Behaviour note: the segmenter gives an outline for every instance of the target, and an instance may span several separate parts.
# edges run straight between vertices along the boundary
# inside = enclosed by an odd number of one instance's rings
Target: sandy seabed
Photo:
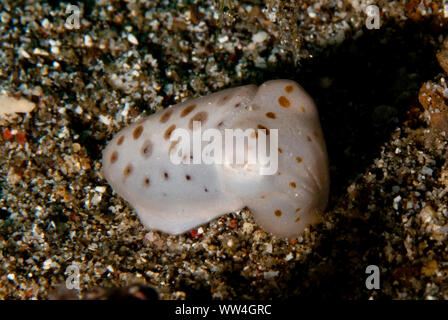
[[[448,299],[448,171],[446,138],[433,128],[419,102],[419,89],[425,81],[445,79],[435,55],[446,34],[447,12],[440,1],[420,5],[415,1],[377,1],[381,12],[381,28],[369,30],[365,26],[367,1],[292,1],[294,9],[275,0],[262,1],[235,1],[219,25],[220,14],[213,1],[81,1],[79,27],[69,30],[65,23],[74,11],[55,1],[25,1],[0,5],[0,93],[33,101],[35,108],[29,113],[0,115],[0,299],[41,299],[70,296],[84,298],[100,288],[121,288],[135,283],[154,288],[161,299],[269,299],[301,297],[355,299]],[[117,130],[150,114],[191,97],[242,84],[259,84],[278,77],[296,80],[313,96],[319,109],[330,158],[331,197],[323,222],[293,241],[280,239],[260,230],[247,209],[226,215],[179,237],[144,229],[131,207],[114,193],[101,174],[101,151]],[[57,288],[65,283],[71,264],[80,267],[80,289],[62,293]],[[381,272],[380,290],[366,289],[366,267],[377,264]]]

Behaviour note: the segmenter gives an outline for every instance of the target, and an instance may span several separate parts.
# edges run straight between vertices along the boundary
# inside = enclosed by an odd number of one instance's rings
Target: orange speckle
[[[299,163],[303,162],[302,161],[302,158],[300,157],[296,157],[296,161]]]
[[[307,139],[310,143],[312,140],[310,136],[307,136]]]
[[[231,220],[229,224],[230,224],[230,227],[234,229],[235,228],[237,227],[237,221],[235,220]]]
[[[293,91],[293,87],[290,85],[289,85],[285,87],[285,91],[288,93],[291,93]]]
[[[301,209],[302,208],[297,208],[295,212],[298,213]]]
[[[300,221],[300,217],[297,217],[295,220],[296,223]]]
[[[320,137],[319,136],[317,132],[315,130],[313,133],[316,138]]]
[[[278,148],[279,153],[282,153],[282,149],[280,148]]]
[[[306,110],[304,106],[303,106],[301,106],[302,113],[303,111],[305,114]]]
[[[112,164],[116,162],[118,158],[118,154],[115,150],[114,152],[112,152],[110,159],[110,161]]]
[[[118,140],[117,141],[117,145],[121,145],[122,144],[124,140],[124,136],[120,136]]]
[[[280,96],[278,100],[279,104],[283,107],[286,108],[290,107],[291,104],[289,100],[284,96]]]
[[[184,117],[189,114],[189,113],[195,109],[196,105],[195,104],[191,104],[193,105],[190,105],[184,108],[181,113],[180,117]]]
[[[176,126],[177,125],[172,124],[174,125],[172,125],[167,129],[166,130],[164,134],[164,138],[167,140],[169,139],[173,131],[175,130]]]
[[[274,216],[280,217],[282,215],[282,211],[280,210],[275,210],[274,214],[276,215]]]
[[[169,154],[171,154],[176,146],[179,142],[179,140],[175,141],[172,141],[169,148],[168,153]]]
[[[141,154],[142,152],[143,157],[148,158],[152,153],[152,144],[150,140],[146,140],[143,144],[141,150]]]
[[[289,184],[291,188],[296,188],[296,183],[294,182],[290,182]]]
[[[267,115],[265,116],[272,119],[276,119],[276,117],[275,113],[271,112],[268,112],[264,115]]]
[[[207,121],[208,117],[208,113],[203,111],[197,113],[190,119],[189,124],[189,129],[192,130],[193,130],[193,122],[195,121],[199,121],[201,124],[202,125]]]
[[[172,109],[167,109],[169,110],[166,110],[164,114],[161,116],[160,121],[162,123],[166,123],[170,117],[173,111]]]
[[[133,168],[131,164],[128,164],[125,168],[123,172],[123,174],[125,178],[131,174],[133,170]]]
[[[140,125],[136,127],[133,132],[133,137],[134,139],[138,139],[141,135],[143,131],[143,126]]]

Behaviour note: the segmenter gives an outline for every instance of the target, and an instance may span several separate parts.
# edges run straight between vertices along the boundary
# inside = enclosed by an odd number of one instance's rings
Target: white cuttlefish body
[[[133,206],[145,226],[172,234],[180,234],[207,222],[219,216],[247,206],[263,229],[282,237],[292,237],[300,235],[307,225],[316,223],[327,205],[329,190],[329,176],[327,152],[317,110],[310,96],[293,80],[272,80],[260,86],[250,85],[228,89],[206,96],[189,100],[166,109],[120,131],[103,151],[103,171],[106,178],[116,192]]]

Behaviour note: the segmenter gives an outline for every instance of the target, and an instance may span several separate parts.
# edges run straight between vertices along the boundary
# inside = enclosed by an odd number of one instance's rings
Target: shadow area
[[[338,47],[332,48],[311,60],[303,63],[296,72],[279,72],[277,76],[297,80],[315,100],[318,107],[329,154],[331,182],[331,197],[329,211],[337,206],[343,208],[348,186],[357,176],[362,175],[380,154],[382,145],[389,140],[392,132],[403,123],[412,104],[416,106],[419,89],[423,82],[431,79],[441,71],[435,57],[437,37],[430,29],[420,25],[409,24],[400,28],[394,25],[383,26],[380,30],[364,30],[364,35],[355,40],[347,41]],[[366,267],[374,263],[381,268],[388,267],[384,252],[387,242],[381,234],[392,227],[381,212],[371,217],[364,217],[363,212],[368,205],[366,196],[355,209],[361,218],[337,217],[335,226],[321,234],[317,245],[304,263],[298,264],[291,270],[290,279],[280,287],[286,288],[285,297],[292,297],[328,299],[366,299],[373,293],[365,287]],[[378,209],[390,204],[387,194],[371,191],[369,186],[361,186],[361,191],[367,193],[374,192]],[[393,280],[388,273],[382,275],[382,285],[390,286]],[[375,293],[377,298],[388,298],[379,291]],[[383,175],[380,169],[376,175]],[[290,70],[284,66],[281,70]]]

